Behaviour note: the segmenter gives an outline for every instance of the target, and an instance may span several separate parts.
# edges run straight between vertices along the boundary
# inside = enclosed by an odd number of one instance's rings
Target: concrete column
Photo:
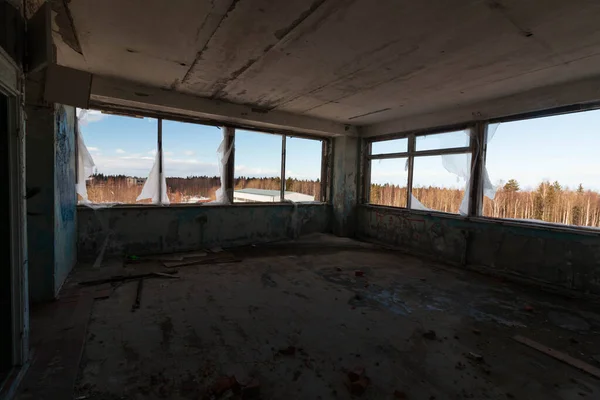
[[[27,219],[29,260],[29,293],[32,302],[48,301],[54,299],[68,274],[76,262],[76,205],[77,199],[75,189],[76,169],[75,111],[73,107],[44,102],[41,95],[43,74],[28,78],[27,84],[26,111],[26,183],[28,195],[27,206],[28,214]]]
[[[360,139],[353,137],[341,136],[334,138],[333,144],[333,174],[332,191],[333,217],[333,231],[336,235],[350,237],[355,236],[357,214],[358,184],[359,156]]]

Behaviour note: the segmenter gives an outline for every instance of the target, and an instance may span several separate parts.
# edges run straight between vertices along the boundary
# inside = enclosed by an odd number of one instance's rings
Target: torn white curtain
[[[160,161],[161,153],[157,152],[153,166],[139,196],[137,197],[136,201],[147,199],[151,199],[153,204],[169,205],[170,203],[167,193],[166,179],[164,173],[165,172],[159,173],[160,165]],[[160,194],[162,189],[162,203]]]
[[[493,200],[497,191],[497,187],[494,186],[490,180],[486,165],[484,163],[482,170],[482,185],[483,195]],[[468,215],[468,202],[470,197],[471,179],[472,173],[467,180],[463,199],[458,212],[462,215]],[[486,141],[487,146],[493,138],[500,124],[499,122],[495,124],[489,124],[487,128]],[[481,148],[477,143],[476,149]],[[475,154],[476,158],[479,154]],[[470,162],[470,156],[469,158],[469,164]]]
[[[80,125],[78,122],[77,128],[78,157],[77,162],[77,174],[76,193],[82,198],[81,202],[85,204],[90,202],[88,198],[86,183],[87,179],[93,174],[95,165],[92,157],[84,143],[83,135],[81,134]],[[82,112],[78,117],[78,121],[86,114]]]
[[[221,180],[221,184],[220,188],[216,190],[215,196],[216,198],[215,203],[225,204],[229,204],[229,198],[226,193],[226,177],[227,173],[226,169],[226,165],[230,155],[233,148],[233,143],[226,150],[227,142],[227,130],[222,128],[223,135],[223,139],[217,150],[220,175]]]

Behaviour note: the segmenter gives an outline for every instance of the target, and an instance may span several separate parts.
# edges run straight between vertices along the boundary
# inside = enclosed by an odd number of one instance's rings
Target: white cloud
[[[188,156],[192,156],[195,155],[195,152],[190,150],[186,150],[188,151],[184,151],[184,155]]]
[[[174,154],[174,152],[163,152],[164,156],[173,156]]]
[[[97,147],[87,147],[87,148],[90,153],[98,152],[101,150]]]
[[[240,176],[251,177],[276,177],[280,175],[280,171],[274,169],[255,167],[248,167],[244,165],[236,165],[235,168],[236,175]]]
[[[78,119],[78,123],[82,126],[84,126],[90,123],[97,122],[107,117],[109,115],[103,113],[98,110],[90,110],[78,109],[77,112]]]
[[[158,150],[154,149],[149,151],[146,153],[154,156],[155,154],[156,156],[157,151]]]
[[[125,154],[126,152],[122,149],[119,148],[115,150],[115,153],[120,154]]]

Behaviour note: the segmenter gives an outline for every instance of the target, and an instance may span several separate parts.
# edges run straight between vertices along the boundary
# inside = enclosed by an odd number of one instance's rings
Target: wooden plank
[[[230,255],[223,257],[210,257],[199,259],[187,259],[183,261],[179,262],[180,261],[169,262],[167,261],[163,262],[163,265],[168,268],[173,268],[186,266],[208,264],[231,263],[235,262],[239,262],[242,260]]]
[[[149,273],[128,275],[121,275],[113,276],[109,278],[79,282],[79,285],[84,286],[89,286],[98,285],[106,283],[123,282],[125,281],[141,279],[153,277],[159,277],[163,276],[153,272]],[[177,273],[177,271],[170,271],[166,274],[173,274]]]
[[[527,338],[519,335],[517,335],[512,338],[520,343],[537,350],[547,355],[572,366],[593,376],[600,379],[600,369],[597,368],[578,359],[572,357],[566,354]]]

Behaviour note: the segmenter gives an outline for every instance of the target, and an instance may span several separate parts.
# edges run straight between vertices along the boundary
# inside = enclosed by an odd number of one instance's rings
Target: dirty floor
[[[261,399],[352,399],[348,370],[363,368],[369,383],[360,399],[600,399],[600,380],[512,339],[518,334],[600,368],[600,308],[590,300],[568,299],[504,281],[394,252],[351,240],[322,236],[297,243],[233,250],[240,262],[179,267],[176,279],[157,277],[144,280],[138,309],[132,311],[138,289],[138,281],[98,287],[108,298],[93,300],[72,399],[216,399],[214,389],[220,377],[234,376],[238,382],[258,382]],[[127,265],[118,260],[106,260],[100,269],[82,265],[75,270],[64,290],[71,295],[78,290],[77,281],[113,275],[167,270],[156,261]],[[59,369],[52,379],[60,379],[60,360],[49,368]],[[240,398],[230,390],[219,398]],[[19,398],[32,398],[25,391]],[[43,339],[38,339],[37,346],[43,348]]]

